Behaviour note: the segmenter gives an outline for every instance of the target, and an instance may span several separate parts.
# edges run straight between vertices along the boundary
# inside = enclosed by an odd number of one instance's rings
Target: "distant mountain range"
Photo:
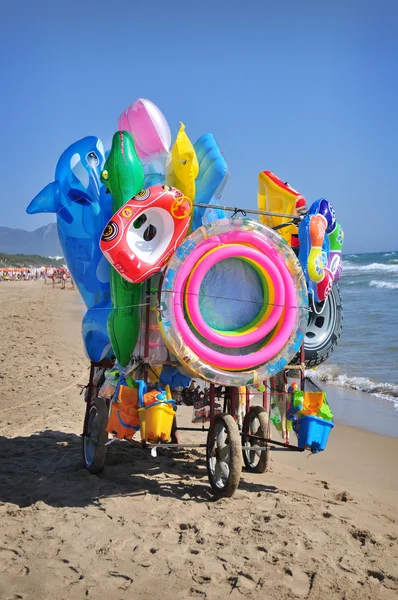
[[[35,254],[47,257],[54,257],[63,255],[57,232],[57,226],[54,222],[32,231],[28,231],[21,229],[14,229],[6,227],[0,227],[0,252],[11,254],[26,254],[31,255]]]

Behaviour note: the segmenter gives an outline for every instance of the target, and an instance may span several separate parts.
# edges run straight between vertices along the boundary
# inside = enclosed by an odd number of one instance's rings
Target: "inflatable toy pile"
[[[27,213],[51,212],[56,214],[59,235],[66,262],[87,309],[82,326],[84,344],[89,359],[96,363],[105,358],[116,357],[116,369],[126,369],[132,360],[146,360],[163,385],[185,386],[193,376],[224,385],[244,386],[261,382],[282,370],[301,348],[307,323],[309,294],[317,302],[324,300],[341,274],[343,232],[328,201],[320,198],[309,208],[301,195],[267,170],[259,174],[259,221],[239,216],[228,217],[219,202],[228,178],[227,164],[212,133],[203,135],[193,145],[182,122],[173,145],[169,125],[160,110],[150,100],[138,99],[121,114],[111,147],[107,153],[98,137],[86,137],[67,148],[58,161],[54,179],[28,204]],[[131,398],[126,395],[124,399],[126,415]],[[171,358],[181,366],[163,365]]]

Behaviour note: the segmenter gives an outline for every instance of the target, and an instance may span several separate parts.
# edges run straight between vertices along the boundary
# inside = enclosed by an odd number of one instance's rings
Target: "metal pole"
[[[285,440],[286,444],[289,444],[289,436],[287,422],[287,388],[288,390],[287,381],[287,377],[286,372],[287,371],[283,370],[283,374],[284,390],[285,390],[284,397],[284,410],[285,414],[284,418],[285,434]]]
[[[250,408],[250,391],[248,386],[246,386],[246,415],[249,412]]]
[[[239,402],[239,391],[237,387],[232,387],[231,390],[231,415],[236,421],[237,407],[237,398]]]
[[[298,223],[305,217],[302,215],[297,215],[256,210],[250,209],[244,209],[233,207],[202,203],[198,203],[194,202],[193,205],[195,207],[208,208],[234,212],[238,212],[240,211],[247,214],[252,214],[268,216],[280,217],[292,219],[296,220]]]
[[[150,310],[151,306],[150,305],[151,300],[150,289],[151,291],[150,277],[147,281],[146,290],[146,299],[145,322],[145,329],[144,352],[144,380],[146,384],[147,382],[148,374],[148,370],[147,361],[149,353],[149,338],[150,314]]]
[[[87,390],[86,401],[86,405],[82,435],[85,435],[87,430],[88,420],[91,404],[92,399],[93,381],[95,369],[95,363],[91,361],[90,364],[90,368],[89,381]]]
[[[267,385],[267,380],[265,380],[264,379],[263,384],[265,388],[263,394],[263,407],[267,412],[268,408],[268,404]]]
[[[210,385],[209,394],[209,398],[210,412],[209,416],[210,420],[209,429],[211,431],[213,431],[214,427],[214,411],[215,405],[214,407],[215,399],[215,386],[212,382]]]

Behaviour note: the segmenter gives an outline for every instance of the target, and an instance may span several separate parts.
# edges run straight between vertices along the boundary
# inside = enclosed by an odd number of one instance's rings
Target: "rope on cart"
[[[261,306],[265,303],[253,300],[240,299],[209,294],[201,293],[201,297],[211,298],[216,299],[222,300],[235,301],[240,303],[244,302]],[[146,307],[151,305],[147,302],[145,303],[134,304],[112,307],[112,310],[120,310],[128,308],[133,308]],[[273,306],[285,308],[292,308],[304,310],[308,311],[312,310],[308,307],[304,308],[304,307],[295,305],[287,306],[283,304],[271,303],[267,302],[267,306]],[[95,307],[90,310],[109,310],[109,307]],[[163,290],[163,292],[170,293],[174,293],[177,291],[173,289],[169,289],[167,290]],[[186,295],[192,295],[199,296],[199,293],[191,292],[185,292]],[[148,294],[157,294],[157,291],[152,291]]]

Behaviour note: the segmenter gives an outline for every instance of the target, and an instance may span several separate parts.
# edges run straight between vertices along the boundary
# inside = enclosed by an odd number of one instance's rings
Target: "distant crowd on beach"
[[[37,279],[35,275],[35,270],[33,269],[24,268],[20,269],[16,268],[0,268],[0,281],[24,281],[28,280]]]
[[[49,267],[43,267],[41,268],[0,268],[0,282],[5,281],[18,281],[41,280],[46,284],[49,280],[54,288],[57,284],[61,284],[61,289],[66,289],[66,284],[69,282],[73,290],[76,287],[68,269],[64,267],[57,268]]]

